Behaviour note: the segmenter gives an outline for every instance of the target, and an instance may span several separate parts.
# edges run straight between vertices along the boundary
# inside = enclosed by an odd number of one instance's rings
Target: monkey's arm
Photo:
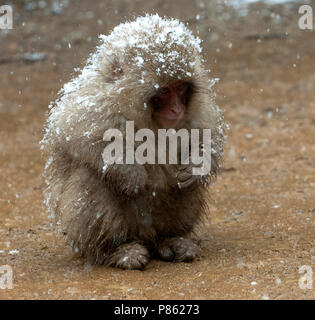
[[[108,187],[114,191],[119,194],[124,194],[125,196],[132,197],[136,196],[137,194],[145,189],[148,184],[148,175],[145,166],[136,163],[132,164],[119,164],[115,163],[109,165],[102,168],[104,180]],[[119,113],[113,113],[105,120],[106,127],[118,129],[122,133],[123,137],[126,137],[126,125],[127,119]],[[108,142],[103,141],[103,150]]]
[[[103,140],[104,132],[108,129],[118,129],[125,136],[125,120],[121,114],[115,113],[103,120],[99,120],[97,124],[96,130],[89,131],[91,121],[79,122],[74,126],[66,125],[59,123],[50,130],[54,133],[57,127],[62,128],[61,132],[66,131],[63,135],[52,134],[54,143],[50,144],[51,152],[55,153],[57,157],[66,157],[71,159],[71,166],[76,167],[87,167],[94,171],[108,188],[119,194],[124,194],[128,197],[132,197],[145,188],[148,183],[148,175],[145,167],[136,163],[131,165],[125,164],[113,164],[105,166],[103,158],[103,153],[106,147],[111,142]],[[66,136],[71,136],[71,139],[66,140]],[[73,132],[69,129],[73,127]]]
[[[105,182],[109,188],[114,190],[117,193],[123,194],[130,197],[136,196],[140,192],[145,189],[148,180],[148,176],[146,170],[142,165],[136,164],[129,165],[127,164],[113,164],[109,165],[104,174]]]

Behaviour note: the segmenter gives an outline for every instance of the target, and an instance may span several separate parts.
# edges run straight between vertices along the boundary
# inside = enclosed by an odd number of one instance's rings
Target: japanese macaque
[[[196,226],[207,211],[207,197],[209,190],[209,183],[216,175],[223,156],[224,124],[221,112],[214,102],[214,94],[211,87],[213,83],[204,67],[199,39],[182,23],[174,19],[162,18],[157,15],[147,15],[117,26],[108,36],[100,36],[101,43],[90,57],[79,75],[64,85],[56,102],[52,104],[42,145],[49,155],[45,169],[47,205],[58,226],[77,254],[88,262],[127,269],[143,269],[153,257],[167,261],[188,262],[198,256],[200,249],[197,240],[192,238]],[[149,128],[155,133],[160,129],[211,129],[211,171],[205,176],[192,175],[192,162],[186,164],[114,163],[107,165],[101,155],[110,142],[104,140],[104,132],[111,128],[120,129],[125,140],[126,121],[134,121],[135,130]]]

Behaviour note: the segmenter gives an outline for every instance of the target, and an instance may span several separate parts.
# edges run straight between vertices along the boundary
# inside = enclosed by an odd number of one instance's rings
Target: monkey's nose
[[[180,115],[182,112],[182,107],[178,105],[173,105],[171,108],[171,112],[175,115]]]

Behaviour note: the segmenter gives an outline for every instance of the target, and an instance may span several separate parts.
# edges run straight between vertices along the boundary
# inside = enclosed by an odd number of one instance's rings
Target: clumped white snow
[[[15,249],[9,251],[9,255],[14,255],[19,253],[19,250]]]
[[[134,52],[131,63],[141,68],[145,64],[146,60],[150,60],[151,66],[157,65],[155,71],[157,75],[164,74],[174,75],[178,71],[183,73],[187,72],[187,77],[192,75],[182,66],[188,64],[192,66],[195,63],[193,51],[201,53],[201,40],[192,33],[183,23],[176,19],[163,18],[156,14],[154,15],[148,15],[138,18],[134,21],[122,24],[115,27],[110,35],[101,35],[100,38],[103,43],[98,49],[99,56],[108,55],[113,55],[122,56],[126,53]],[[181,47],[189,54],[183,58],[179,51]]]

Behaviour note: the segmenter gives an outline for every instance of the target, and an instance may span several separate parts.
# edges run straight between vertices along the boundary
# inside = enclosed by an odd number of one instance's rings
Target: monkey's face
[[[182,81],[178,81],[170,84],[169,86],[161,88],[151,99],[151,102],[153,106],[153,119],[159,127],[167,129],[168,128],[176,128],[180,126],[181,121],[184,117],[188,105],[190,94],[191,96],[192,87],[190,83]]]

